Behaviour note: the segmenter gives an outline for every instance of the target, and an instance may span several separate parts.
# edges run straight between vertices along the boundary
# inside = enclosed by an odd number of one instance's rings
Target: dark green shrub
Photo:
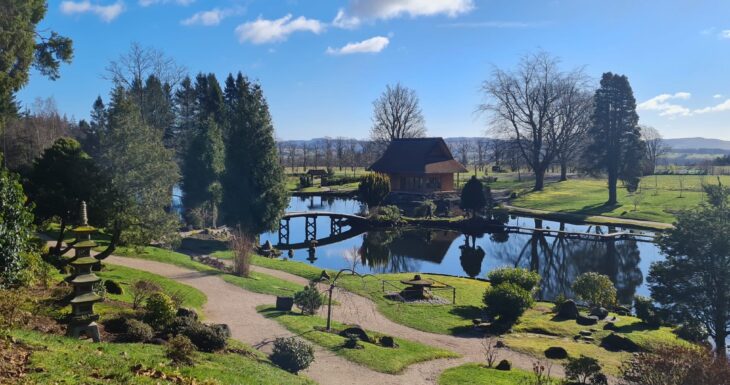
[[[196,350],[195,346],[190,339],[182,335],[178,335],[169,339],[169,340],[166,346],[166,356],[173,361],[173,363],[185,365],[190,365],[194,363],[195,352]]]
[[[503,283],[511,283],[520,287],[529,292],[531,292],[536,289],[541,278],[538,273],[522,268],[517,268],[503,267],[494,270],[488,273],[488,279],[493,286],[499,285]]]
[[[533,305],[534,301],[532,294],[523,288],[513,283],[506,282],[498,285],[493,285],[487,289],[484,295],[484,302],[487,306],[487,314],[493,317],[497,317],[500,323],[510,323],[514,322],[528,309]]]
[[[184,333],[184,330],[190,327],[194,327],[201,322],[191,317],[186,317],[176,316],[173,320],[164,330],[164,334],[176,335]]]
[[[437,207],[435,203],[431,200],[425,200],[416,208],[415,212],[416,216],[421,217],[425,217],[429,218],[435,214]]]
[[[272,354],[269,356],[272,362],[281,368],[292,373],[296,373],[307,368],[314,360],[314,350],[312,346],[304,342],[293,337],[287,338],[277,338],[274,342]]]
[[[181,334],[189,338],[192,343],[196,346],[198,350],[205,352],[213,352],[218,351],[226,347],[227,338],[222,332],[204,324],[197,322],[187,327],[181,331]]]
[[[375,219],[381,222],[393,225],[397,225],[403,222],[401,211],[398,207],[393,205],[389,205],[378,208],[375,214]]]
[[[369,206],[377,206],[383,201],[390,192],[390,182],[389,177],[383,174],[371,173],[361,178],[358,188],[358,197]]]
[[[586,385],[607,385],[607,378],[601,371],[601,367],[597,360],[593,358],[584,356],[581,355],[579,358],[568,358],[568,362],[565,367],[566,379],[575,384]]]
[[[120,314],[112,318],[106,319],[102,322],[104,326],[104,330],[109,333],[115,333],[117,334],[126,333],[127,329],[127,321],[134,317],[130,314]]]
[[[116,282],[112,280],[105,280],[104,282],[104,286],[108,294],[119,295],[123,294],[123,288]]]
[[[476,216],[476,213],[481,210],[486,206],[487,202],[482,182],[473,175],[468,182],[464,186],[461,193],[460,207],[465,210],[471,213],[472,217]]]
[[[708,333],[704,326],[696,322],[689,322],[683,324],[674,330],[674,332],[678,337],[683,339],[687,341],[699,344],[706,342],[709,337]]]
[[[144,320],[151,325],[157,330],[163,330],[175,319],[176,313],[176,309],[173,301],[169,296],[161,292],[157,292],[150,295],[146,302]]]
[[[322,297],[317,289],[316,283],[312,280],[307,287],[306,285],[303,290],[294,294],[294,302],[301,310],[304,315],[314,315],[322,305],[323,303]]]
[[[643,322],[649,326],[654,327],[659,327],[661,323],[661,319],[657,311],[657,309],[650,298],[642,296],[634,296],[634,308],[637,316]]]
[[[141,321],[134,319],[128,319],[126,322],[126,331],[124,335],[123,339],[128,342],[145,342],[150,340],[154,337],[154,333],[153,328],[149,325]]]
[[[579,299],[586,301],[591,307],[600,307],[609,308],[616,303],[616,289],[613,283],[608,276],[592,272],[586,272],[577,277],[572,286],[573,291]]]

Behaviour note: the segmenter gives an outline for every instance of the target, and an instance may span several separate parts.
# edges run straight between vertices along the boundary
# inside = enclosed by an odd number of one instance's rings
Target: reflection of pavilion
[[[394,231],[372,232],[364,234],[361,254],[363,258],[363,264],[380,271],[389,272],[408,272],[415,271],[413,261],[426,261],[439,264],[443,261],[454,240],[460,236],[459,232],[439,230],[409,230],[407,231]]]

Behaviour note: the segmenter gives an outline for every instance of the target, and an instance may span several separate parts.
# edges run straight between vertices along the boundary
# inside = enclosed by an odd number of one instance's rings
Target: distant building
[[[429,193],[454,191],[454,173],[468,172],[466,168],[454,158],[443,139],[439,138],[424,138],[402,139],[393,140],[388,147],[381,158],[368,168],[368,170],[389,175],[392,191],[399,192]]]

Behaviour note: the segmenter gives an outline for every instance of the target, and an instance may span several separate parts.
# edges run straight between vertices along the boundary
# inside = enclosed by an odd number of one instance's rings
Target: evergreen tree
[[[207,218],[193,218],[194,213],[203,210],[207,212],[213,227],[217,225],[218,210],[222,199],[222,195],[220,179],[225,167],[224,145],[223,141],[222,130],[213,118],[208,118],[199,129],[191,140],[184,159],[182,176],[183,202],[189,223],[203,221]]]
[[[99,152],[100,138],[106,130],[107,126],[107,112],[102,99],[99,95],[92,105],[92,110],[90,114],[90,122],[86,125],[79,124],[79,127],[83,135],[81,142],[83,150],[87,153],[94,157],[98,156]]]
[[[227,123],[225,172],[222,185],[223,189],[223,218],[226,223],[232,225],[240,225],[243,231],[250,234],[257,234],[274,228],[288,203],[283,170],[279,163],[272,122],[267,103],[259,84],[252,84],[239,73],[236,80],[236,98],[230,101],[229,121]]]
[[[476,212],[482,209],[486,206],[487,202],[482,182],[478,180],[475,176],[472,176],[468,182],[463,187],[460,199],[460,204],[461,208],[470,212],[472,217],[476,217]]]
[[[641,175],[641,162],[644,156],[645,146],[641,138],[641,133],[638,123],[639,116],[636,112],[636,102],[627,76],[613,74],[609,72],[604,74],[601,80],[599,89],[594,94],[594,109],[591,119],[591,125],[587,133],[589,142],[583,157],[585,168],[592,173],[606,172],[608,177],[609,198],[606,204],[613,205],[617,203],[617,182],[620,178],[632,192],[637,186]]]
[[[99,172],[93,161],[81,148],[79,142],[70,138],[61,138],[54,143],[52,147],[45,150],[40,157],[36,159],[29,177],[28,195],[35,204],[35,216],[40,219],[49,219],[55,217],[60,218],[60,230],[55,250],[63,255],[61,247],[67,226],[72,225],[78,217],[81,201],[90,202],[95,188],[101,183]]]
[[[142,93],[142,100],[136,102],[140,105],[141,115],[144,123],[156,130],[162,137],[167,148],[173,148],[173,143],[174,135],[173,131],[174,127],[174,113],[170,86],[161,82],[156,76],[151,75],[146,79]]]
[[[196,117],[197,103],[195,90],[190,78],[186,77],[182,81],[179,88],[175,92],[174,100],[176,121],[173,136],[174,145],[178,154],[178,159],[181,159],[184,152],[188,145],[188,141],[192,136],[196,123]]]
[[[26,197],[17,176],[9,172],[3,165],[2,157],[0,154],[0,290],[20,283],[20,275],[24,267],[22,253],[29,251],[29,242],[33,230],[32,226],[33,218],[30,208],[26,206]]]
[[[175,214],[169,212],[172,188],[178,181],[178,169],[171,150],[165,148],[158,132],[142,122],[139,109],[125,90],[118,86],[113,92],[108,112],[108,132],[102,136],[99,162],[102,171],[110,180],[105,206],[109,209],[106,226],[111,232],[111,243],[108,249],[102,254],[101,258],[112,253],[118,242],[137,244],[147,244],[152,241],[168,244],[174,240],[179,223]]]

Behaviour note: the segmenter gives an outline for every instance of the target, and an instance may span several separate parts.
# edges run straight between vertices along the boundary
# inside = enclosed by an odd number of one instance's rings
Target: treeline
[[[370,140],[360,140],[341,137],[332,138],[327,137],[309,140],[300,140],[278,141],[279,160],[281,165],[289,169],[293,172],[299,168],[304,170],[322,168],[343,171],[349,170],[353,171],[357,168],[368,167],[382,154],[383,147]]]

